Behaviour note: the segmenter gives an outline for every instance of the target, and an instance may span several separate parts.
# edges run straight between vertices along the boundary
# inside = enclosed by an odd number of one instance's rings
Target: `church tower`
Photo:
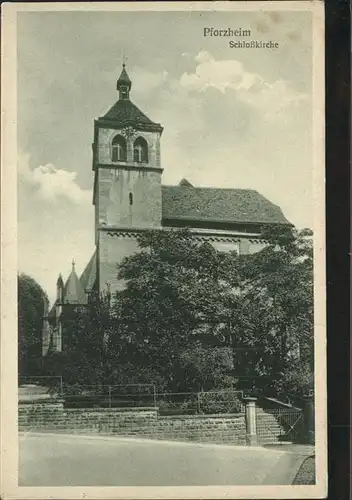
[[[123,64],[122,72],[117,81],[118,100],[104,116],[94,121],[93,159],[94,181],[93,201],[95,208],[95,233],[97,252],[97,280],[99,292],[105,292],[108,285],[113,293],[119,285],[116,278],[117,264],[125,257],[138,249],[135,237],[138,232],[142,230],[161,227],[162,208],[160,146],[160,139],[163,129],[160,124],[153,122],[133,104],[130,98],[132,83]]]

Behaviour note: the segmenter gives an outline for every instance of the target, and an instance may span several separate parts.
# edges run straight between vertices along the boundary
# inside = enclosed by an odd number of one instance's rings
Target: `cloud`
[[[133,67],[133,79],[132,88],[137,94],[142,95],[148,94],[154,90],[158,88],[167,82],[169,76],[167,71],[156,72],[152,72],[140,67]]]
[[[30,158],[28,154],[21,153],[18,158],[18,174],[20,179],[36,188],[36,194],[40,199],[48,201],[55,201],[61,198],[64,198],[75,204],[79,205],[91,203],[91,190],[84,190],[76,182],[77,173],[57,168],[51,164],[41,165],[31,170],[29,166],[29,162]]]
[[[181,86],[193,91],[204,92],[213,87],[224,94],[228,90],[234,90],[238,99],[251,106],[256,108],[261,111],[266,119],[273,120],[281,117],[288,108],[298,106],[307,99],[307,95],[296,92],[290,83],[282,79],[272,82],[265,81],[259,74],[250,72],[246,70],[242,62],[235,60],[215,60],[211,54],[205,51],[201,51],[195,58],[197,64],[194,73],[186,73],[182,74],[180,81]]]
[[[18,175],[19,179],[18,202],[18,261],[19,271],[27,273],[36,279],[48,293],[51,303],[55,297],[55,285],[57,276],[60,271],[66,276],[70,271],[70,264],[73,256],[77,263],[77,272],[81,273],[92,255],[94,247],[94,209],[92,205],[92,194],[91,189],[87,190],[81,189],[76,180],[76,173],[61,169],[49,164],[31,169],[30,155],[20,151],[18,158]]]

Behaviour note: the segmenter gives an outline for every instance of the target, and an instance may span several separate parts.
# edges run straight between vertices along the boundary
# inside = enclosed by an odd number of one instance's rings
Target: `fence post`
[[[60,397],[63,398],[63,380],[61,375],[60,378]]]
[[[109,404],[109,409],[113,408],[112,407],[111,394],[111,387],[109,384],[108,388]]]
[[[244,398],[245,408],[246,432],[246,444],[249,446],[256,446],[258,443],[257,433],[256,426],[256,402],[257,398],[252,397]]]
[[[304,431],[304,438],[307,444],[315,444],[315,418],[314,403],[314,399],[313,395],[307,395],[303,397],[304,405],[303,411]]]

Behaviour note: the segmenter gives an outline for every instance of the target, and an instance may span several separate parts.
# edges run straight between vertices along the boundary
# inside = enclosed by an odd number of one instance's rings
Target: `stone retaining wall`
[[[154,439],[173,440],[181,440],[233,444],[245,444],[246,440],[245,414],[201,415],[160,417],[157,408],[125,408],[103,409],[99,408],[85,409],[65,409],[62,401],[49,401],[19,403],[19,409],[18,422],[20,431],[43,431],[81,433],[97,433],[129,437],[134,436]]]

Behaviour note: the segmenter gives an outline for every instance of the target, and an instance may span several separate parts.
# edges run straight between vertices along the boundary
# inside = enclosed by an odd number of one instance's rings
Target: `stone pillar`
[[[256,427],[256,402],[257,398],[252,397],[248,397],[244,399],[245,405],[245,409],[246,431],[246,442],[248,446],[254,446],[258,445],[258,441]]]
[[[304,400],[303,417],[304,425],[304,429],[303,433],[304,435],[304,439],[307,444],[315,444],[315,422],[314,399],[314,395],[307,395],[302,399]]]

